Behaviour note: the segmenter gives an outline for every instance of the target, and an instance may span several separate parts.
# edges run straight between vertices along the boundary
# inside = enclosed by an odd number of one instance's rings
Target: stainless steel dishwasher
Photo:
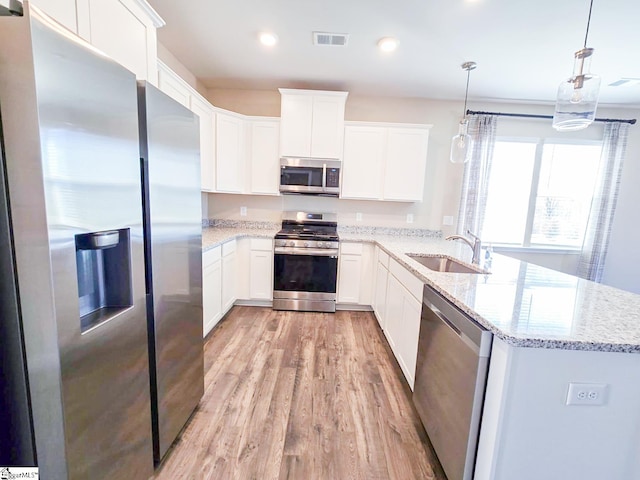
[[[416,372],[413,400],[432,445],[449,480],[471,480],[473,476],[481,416],[493,335],[432,289],[425,285],[424,289]]]

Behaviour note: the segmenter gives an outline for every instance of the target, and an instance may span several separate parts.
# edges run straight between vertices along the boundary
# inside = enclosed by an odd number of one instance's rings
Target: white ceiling
[[[168,24],[158,31],[159,41],[208,87],[262,89],[281,87],[338,89],[361,95],[419,97],[442,99],[462,99],[467,75],[459,66],[466,60],[476,61],[479,67],[471,73],[469,100],[496,100],[534,102],[553,102],[559,82],[572,73],[573,53],[583,45],[589,7],[589,0],[192,0],[148,0]],[[588,46],[595,49],[591,71],[602,76],[600,103],[640,107],[640,85],[613,88],[607,85],[623,77],[640,78],[640,0],[594,0]],[[347,48],[313,46],[312,31],[350,33]],[[401,43],[394,54],[382,54],[375,45],[382,36],[396,36]],[[271,50],[257,43],[257,34],[265,29],[279,35],[279,44]]]

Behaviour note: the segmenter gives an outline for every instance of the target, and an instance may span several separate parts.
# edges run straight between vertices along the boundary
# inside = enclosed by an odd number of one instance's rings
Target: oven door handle
[[[275,247],[274,254],[279,255],[296,255],[315,256],[319,256],[337,258],[338,256],[338,249],[307,248],[299,248],[279,247]]]

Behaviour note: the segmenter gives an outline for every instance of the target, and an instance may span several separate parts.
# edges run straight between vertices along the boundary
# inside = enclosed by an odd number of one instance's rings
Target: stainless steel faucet
[[[480,261],[481,247],[481,241],[479,237],[467,230],[467,234],[473,239],[473,242],[464,236],[460,235],[452,235],[445,238],[445,240],[453,240],[458,239],[464,241],[471,248],[473,252],[472,263],[478,265]]]

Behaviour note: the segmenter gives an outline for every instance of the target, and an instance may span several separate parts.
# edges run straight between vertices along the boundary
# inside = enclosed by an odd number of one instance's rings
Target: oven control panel
[[[333,241],[325,241],[303,240],[295,240],[275,239],[275,247],[303,248],[328,249],[339,249],[339,242]]]

